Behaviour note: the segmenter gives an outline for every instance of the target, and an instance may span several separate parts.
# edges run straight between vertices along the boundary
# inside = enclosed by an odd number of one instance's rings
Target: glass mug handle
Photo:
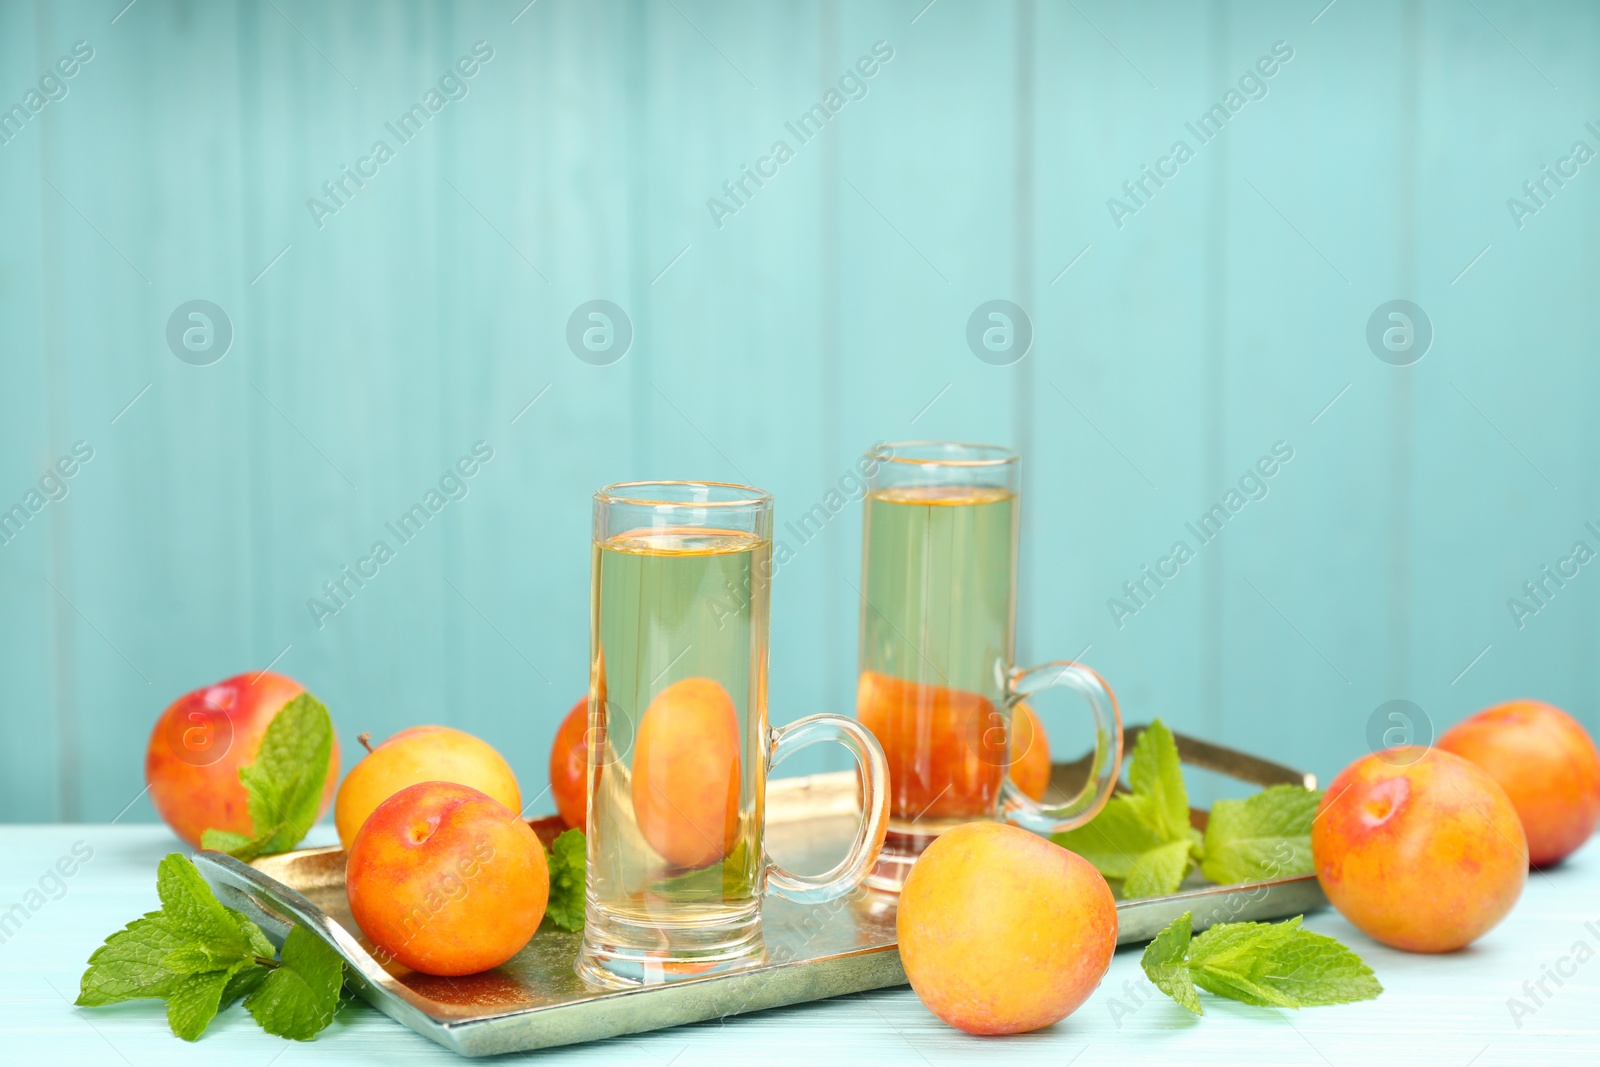
[[[1004,817],[1036,833],[1048,834],[1073,829],[1085,824],[1099,812],[1109,798],[1120,774],[1123,746],[1123,733],[1119,709],[1113,691],[1094,670],[1070,661],[1054,661],[1036,667],[1012,669],[1006,677],[1005,700],[1008,710],[1029,696],[1054,688],[1070,688],[1084,697],[1092,717],[1096,742],[1086,781],[1076,795],[1058,805],[1042,804],[1021,792],[1007,773],[1002,788]]]
[[[818,904],[844,895],[854,890],[875,865],[885,839],[889,806],[887,761],[875,737],[857,721],[833,714],[816,714],[770,731],[769,771],[791,755],[811,745],[831,741],[844,746],[856,760],[862,782],[863,816],[849,853],[838,865],[817,876],[795,875],[767,856],[765,860],[769,889],[799,903]]]

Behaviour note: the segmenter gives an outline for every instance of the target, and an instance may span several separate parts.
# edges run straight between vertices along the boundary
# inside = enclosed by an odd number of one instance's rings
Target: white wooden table
[[[907,987],[530,1055],[542,1063],[706,1064],[910,1065],[997,1061],[1065,1065],[1149,1063],[1363,1067],[1392,1063],[1469,1067],[1600,1064],[1600,847],[1593,842],[1561,868],[1533,876],[1514,914],[1480,943],[1448,957],[1413,956],[1380,948],[1330,910],[1310,917],[1306,925],[1350,943],[1373,966],[1387,991],[1373,1003],[1290,1012],[1245,1007],[1202,995],[1208,1015],[1193,1020],[1144,981],[1135,949],[1119,951],[1104,984],[1075,1015],[1047,1031],[1005,1039],[973,1039],[945,1026],[927,1012]],[[48,825],[0,827],[0,916],[15,903],[41,905],[19,924],[14,911],[0,933],[0,1064],[214,1065],[429,1064],[462,1062],[358,1001],[312,1043],[289,1043],[263,1034],[238,1006],[226,1013],[193,1045],[170,1036],[160,1002],[150,1001],[92,1010],[71,1007],[86,958],[107,934],[156,904],[154,866],[179,843],[161,826]],[[37,897],[28,895],[78,841],[94,855],[60,886],[50,877]],[[1533,1012],[1516,1021],[1507,1003],[1519,997]],[[333,836],[326,825],[314,831],[313,844]]]

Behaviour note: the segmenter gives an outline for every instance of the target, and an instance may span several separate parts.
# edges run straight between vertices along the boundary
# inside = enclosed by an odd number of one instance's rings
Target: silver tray
[[[523,1051],[635,1033],[906,983],[895,943],[896,897],[866,889],[820,907],[768,896],[762,910],[767,959],[748,970],[620,991],[589,988],[572,971],[581,936],[545,927],[508,964],[480,974],[454,978],[433,977],[378,962],[349,912],[344,884],[345,854],[340,848],[319,848],[266,857],[248,865],[220,853],[200,852],[194,861],[224,902],[248,914],[277,943],[295,923],[304,925],[344,957],[352,987],[375,1008],[430,1039],[466,1057]],[[766,801],[768,849],[794,870],[823,870],[845,852],[858,820],[855,771],[769,781]],[[1145,943],[1185,910],[1193,913],[1195,930],[1220,922],[1283,918],[1327,905],[1314,875],[1223,887],[1196,882],[1169,896],[1118,902],[1119,944]],[[1257,785],[1292,784],[1315,788],[1314,777],[1231,749],[1175,735],[1183,762]],[[1084,774],[1083,763],[1055,765],[1052,785],[1071,790]],[[531,822],[546,841],[562,828],[554,817]],[[1203,829],[1207,813],[1194,809],[1191,821]],[[1126,731],[1130,748],[1142,728],[1133,726]]]

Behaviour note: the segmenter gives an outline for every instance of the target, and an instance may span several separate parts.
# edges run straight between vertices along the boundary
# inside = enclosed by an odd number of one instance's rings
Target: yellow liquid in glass
[[[593,545],[594,693],[591,708],[591,832],[588,844],[588,922],[624,955],[683,959],[716,954],[758,918],[762,867],[760,778],[765,757],[767,659],[771,542],[736,530],[660,528],[627,532]],[[728,927],[717,943],[704,944],[685,931],[710,926]]]
[[[1017,496],[1007,489],[975,487],[899,487],[872,492],[867,499],[864,540],[864,577],[857,715],[883,745],[890,769],[890,830],[898,834],[933,835],[952,825],[994,813],[1005,768],[1005,724],[1000,714],[1004,671],[1013,661]]]

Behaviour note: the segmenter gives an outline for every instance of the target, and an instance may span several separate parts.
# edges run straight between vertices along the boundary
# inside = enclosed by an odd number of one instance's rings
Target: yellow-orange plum
[[[1082,857],[1019,828],[995,822],[975,822],[950,829],[934,841],[915,863],[900,895],[897,920],[899,950],[908,980],[923,1003],[947,1024],[972,1034],[1013,1034],[1050,1026],[1081,1006],[1105,975],[1116,947],[1118,924],[1115,902],[1105,879]]]
[[[480,790],[513,811],[521,811],[521,796],[516,777],[503,757],[490,745],[469,733],[443,726],[425,725],[400,731],[369,752],[347,775],[338,792],[334,816],[341,843],[348,851],[363,823],[380,804],[406,787],[425,781],[453,782]]]
[[[651,700],[635,732],[631,793],[637,825],[646,842],[671,865],[686,868],[701,868],[724,858],[732,848],[738,829],[741,774],[740,731],[735,707],[727,691],[713,679],[692,676],[669,685]]]

